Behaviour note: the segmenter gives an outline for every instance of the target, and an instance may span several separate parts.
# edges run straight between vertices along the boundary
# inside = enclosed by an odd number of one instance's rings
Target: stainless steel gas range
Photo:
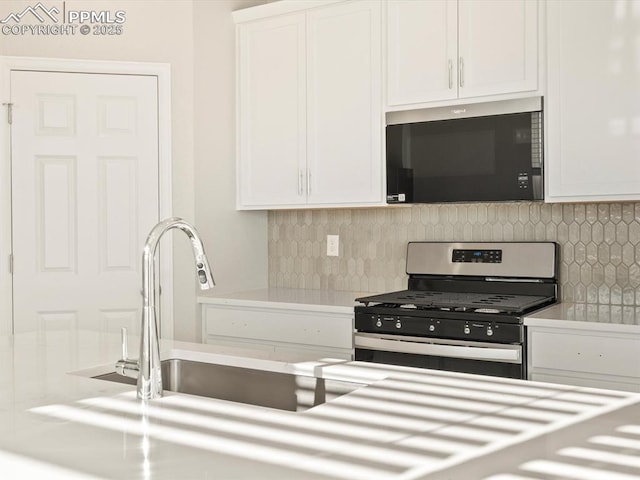
[[[408,290],[357,298],[362,305],[355,306],[355,360],[526,379],[526,337],[522,320],[525,315],[558,301],[558,245],[552,242],[409,242],[407,249]]]

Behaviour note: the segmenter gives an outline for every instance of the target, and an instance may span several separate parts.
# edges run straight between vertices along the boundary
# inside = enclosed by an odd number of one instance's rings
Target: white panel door
[[[457,66],[457,0],[433,0],[427,1],[405,0],[389,0],[387,4],[387,106],[400,106],[439,100],[454,99],[458,97]]]
[[[310,11],[307,18],[307,143],[308,193],[309,205],[382,202],[382,166],[381,143],[382,126],[381,57],[381,3],[377,1],[348,2]]]
[[[459,72],[458,81],[460,98],[536,90],[538,85],[537,78],[537,30],[538,8],[537,1],[529,0],[459,0],[458,12],[459,18],[458,30],[459,42]]]
[[[140,288],[140,252],[147,234],[158,220],[158,143],[157,82],[154,76],[114,75],[11,71],[11,94],[13,105],[12,144],[12,206],[14,270],[13,281],[14,332],[85,328],[104,331],[117,331],[121,325],[139,332]]]
[[[306,142],[305,35],[305,14],[295,14],[248,23],[238,27],[239,56],[238,75],[239,100],[238,147],[238,208],[278,205],[306,205]]]

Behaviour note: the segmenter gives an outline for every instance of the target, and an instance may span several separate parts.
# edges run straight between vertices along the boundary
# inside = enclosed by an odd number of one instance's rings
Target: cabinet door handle
[[[452,89],[453,87],[453,80],[452,61],[450,58],[448,61],[448,75],[449,75],[448,79],[448,83],[449,89]]]
[[[298,184],[298,192],[299,196],[302,196],[303,194],[303,170],[301,169],[299,169]]]
[[[311,184],[312,176],[311,169],[308,169],[307,172],[307,194],[310,195],[311,195],[312,191]]]
[[[459,85],[460,87],[464,87],[464,62],[463,57],[459,57]]]

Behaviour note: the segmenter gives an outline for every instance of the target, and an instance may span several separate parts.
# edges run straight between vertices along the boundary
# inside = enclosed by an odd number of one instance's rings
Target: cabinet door
[[[382,167],[381,144],[382,124],[381,99],[381,3],[377,1],[358,1],[334,5],[308,12],[307,20],[308,112],[307,116],[308,150],[308,199],[310,204],[328,204],[373,203],[382,201]]]
[[[435,0],[431,1],[401,0],[390,0],[387,4],[387,106],[397,106],[457,98],[457,0]]]
[[[640,363],[637,359],[637,353],[640,348],[640,336],[636,334],[589,330],[535,327],[528,327],[528,365],[529,379],[557,383],[575,384],[597,388],[609,388],[633,391],[640,391]]]
[[[638,17],[632,15],[632,5],[640,6],[638,1],[620,4],[606,0],[575,1],[568,2],[549,2],[547,6],[548,92],[545,102],[545,130],[547,149],[547,185],[546,200],[551,201],[607,201],[640,199],[640,69],[638,65]]]
[[[459,46],[459,70],[458,81],[460,98],[537,90],[537,51],[537,20],[538,6],[535,0],[459,0]]]
[[[259,206],[304,204],[306,200],[303,183],[306,145],[305,128],[306,103],[305,68],[305,14],[295,14],[238,25],[238,130],[238,208],[248,208]]]

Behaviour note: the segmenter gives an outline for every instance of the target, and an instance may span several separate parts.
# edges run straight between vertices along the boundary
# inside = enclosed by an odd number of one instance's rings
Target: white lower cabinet
[[[528,331],[528,380],[640,392],[640,334],[622,333],[614,333],[603,330],[586,330],[585,329],[534,327],[529,326]]]
[[[327,358],[351,360],[353,356],[353,314],[318,311],[309,308],[299,309],[202,304],[203,339],[206,344],[263,350],[270,353],[274,359],[290,361],[313,360]]]

